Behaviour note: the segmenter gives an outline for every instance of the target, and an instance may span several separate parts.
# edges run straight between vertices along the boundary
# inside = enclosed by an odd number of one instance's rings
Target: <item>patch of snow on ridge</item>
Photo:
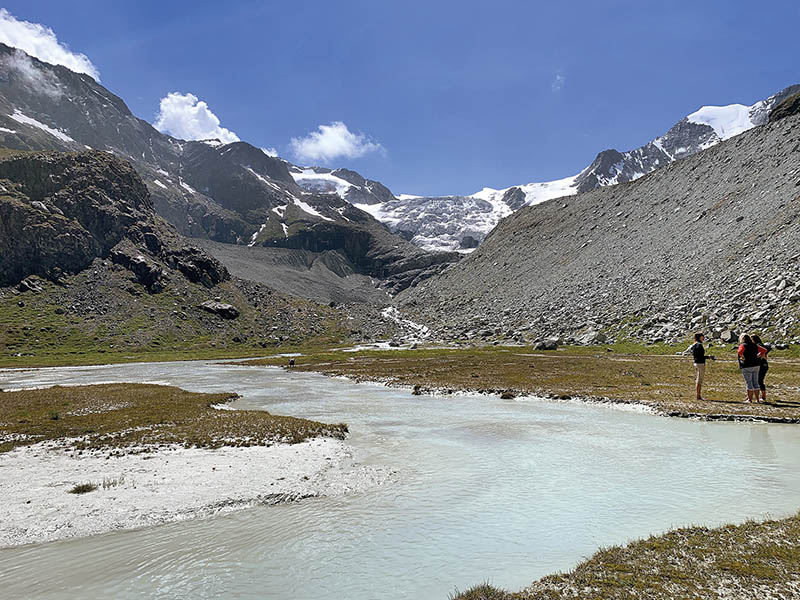
[[[197,194],[196,190],[190,186],[190,185],[183,181],[180,181],[180,186],[189,192],[193,194]]]
[[[153,182],[156,185],[164,189],[167,189],[167,186],[157,179],[154,179]]]
[[[522,190],[525,195],[525,205],[534,205],[555,198],[577,194],[575,183],[578,175],[547,182],[531,183],[519,186],[513,186]],[[497,190],[490,188],[485,188],[470,197],[485,200],[498,207],[498,212],[506,216],[513,211],[502,201],[502,197],[512,188],[508,188]]]
[[[578,192],[575,183],[578,175],[574,175],[563,179],[540,183],[532,183],[520,186],[525,195],[525,201],[526,205],[533,205],[555,198],[565,196],[574,195]]]
[[[265,223],[260,226],[259,230],[252,235],[249,243],[248,246],[254,246],[259,235],[263,232],[267,225],[267,223]]]
[[[293,201],[295,205],[303,211],[307,213],[325,220],[332,221],[334,220],[325,216],[320,213],[310,205],[303,201],[293,197]]]
[[[674,156],[669,153],[663,145],[662,138],[657,136],[651,143],[668,157],[670,161],[676,160]]]
[[[269,186],[278,191],[283,191],[278,185],[272,182],[266,178],[259,174],[250,167],[249,166],[244,168],[263,183]]]
[[[10,117],[12,119],[23,124],[35,127],[63,141],[70,142],[74,142],[76,141],[62,131],[57,129],[52,128],[31,117],[26,116],[17,109],[14,112]]]
[[[744,132],[755,126],[751,119],[751,111],[753,107],[737,104],[724,106],[704,106],[697,111],[687,116],[687,120],[692,123],[706,125],[712,127],[720,140],[725,140]]]
[[[347,210],[347,206],[343,206],[334,209],[340,216],[340,217],[346,221],[350,221],[350,219],[343,214]]]
[[[15,130],[9,129],[2,127],[0,127],[0,132],[9,133],[15,134],[16,132]]]
[[[308,168],[300,171],[301,172],[290,171],[290,174],[298,185],[304,189],[310,191],[330,193],[335,193],[344,199],[347,192],[354,185],[330,173],[316,173],[312,168]]]

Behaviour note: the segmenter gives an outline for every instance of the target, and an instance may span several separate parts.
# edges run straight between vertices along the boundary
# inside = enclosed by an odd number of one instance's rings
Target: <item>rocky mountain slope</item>
[[[635,180],[524,208],[502,221],[471,256],[441,275],[400,296],[401,306],[443,338],[535,340],[553,336],[588,342],[629,338],[647,342],[684,340],[692,329],[704,329],[731,340],[731,331],[760,330],[773,339],[800,341],[800,115],[796,114],[796,98],[790,98],[774,112],[780,117]]]
[[[57,283],[65,276],[85,270],[96,258],[108,259],[130,271],[137,282],[152,292],[162,291],[170,278],[169,271],[176,271],[189,280],[210,287],[229,279],[229,274],[220,263],[198,249],[188,245],[154,214],[149,192],[130,164],[119,160],[106,152],[86,151],[75,154],[50,152],[34,153],[8,153],[0,162],[0,250],[0,286],[15,285],[33,274]]]
[[[244,351],[294,343],[374,340],[398,334],[397,324],[361,302],[331,306],[290,296],[265,283],[231,276],[228,270],[210,254],[189,243],[155,212],[149,191],[131,164],[103,151],[86,151],[71,153],[2,150],[0,154],[0,357],[19,355],[37,356],[166,350],[201,352],[209,349]]]
[[[601,151],[592,163],[577,175],[555,181],[526,184],[499,190],[487,188],[468,196],[423,197],[405,196],[379,201],[374,198],[360,202],[358,206],[423,248],[439,250],[466,250],[475,247],[501,219],[523,206],[536,204],[554,198],[572,195],[605,186],[632,181],[656,169],[701,151],[751,128],[766,123],[770,110],[784,99],[800,90],[800,85],[793,85],[766,99],[752,105],[706,106],[682,119],[663,135],[634,150],[622,152],[612,149]]]
[[[454,254],[432,254],[389,232],[385,226],[341,197],[301,188],[289,172],[290,164],[242,141],[224,145],[217,140],[183,141],[165,135],[131,114],[124,102],[86,75],[39,61],[16,49],[0,44],[0,147],[28,150],[76,150],[94,149],[110,152],[131,162],[149,189],[155,210],[185,235],[240,245],[259,245],[315,252],[338,252],[359,273],[384,280],[388,290],[395,291],[421,280],[459,258]],[[369,188],[382,199],[391,194],[375,182],[367,182],[352,172],[340,171],[341,175]]]

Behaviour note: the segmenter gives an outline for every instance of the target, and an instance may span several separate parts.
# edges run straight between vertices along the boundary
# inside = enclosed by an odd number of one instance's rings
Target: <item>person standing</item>
[[[758,347],[760,366],[758,378],[758,382],[761,395],[761,401],[766,403],[766,396],[765,377],[769,368],[767,356],[772,349],[772,346],[768,344],[764,344],[759,335],[753,335],[752,340]]]
[[[707,359],[715,360],[714,356],[707,356],[703,345],[704,335],[701,331],[694,333],[694,343],[685,350],[692,355],[696,378],[696,400],[705,400],[702,396],[701,390],[705,375]]]
[[[759,356],[758,345],[754,343],[751,337],[747,334],[742,334],[740,338],[740,344],[737,351],[739,366],[745,381],[747,392],[747,397],[746,402],[758,402],[759,389],[758,378],[761,364]]]

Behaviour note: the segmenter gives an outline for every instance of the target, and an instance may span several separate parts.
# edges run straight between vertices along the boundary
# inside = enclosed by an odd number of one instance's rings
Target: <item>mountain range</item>
[[[602,150],[593,162],[576,175],[553,181],[528,183],[498,190],[487,188],[468,196],[425,197],[408,195],[387,198],[383,186],[380,194],[364,194],[350,187],[345,182],[337,183],[333,177],[347,179],[336,172],[308,169],[320,175],[297,180],[299,184],[338,193],[419,246],[431,250],[451,250],[469,251],[477,246],[499,221],[522,207],[537,204],[553,198],[577,194],[601,187],[632,181],[672,162],[692,155],[759,125],[765,124],[772,108],[788,97],[800,91],[800,85],[792,85],[771,96],[752,105],[705,106],[679,121],[664,134],[635,149],[622,152],[612,149]]]
[[[800,339],[799,212],[800,158],[800,86],[791,86],[751,106],[704,107],[678,122],[664,135],[633,151],[606,150],[575,177],[459,196],[428,198],[393,194],[387,187],[352,170],[296,165],[245,142],[189,141],[167,136],[132,114],[123,101],[89,76],[41,61],[0,43],[0,250],[0,299],[5,310],[30,310],[24,299],[13,308],[16,294],[48,289],[42,310],[51,311],[51,293],[73,308],[62,335],[74,335],[84,313],[125,313],[122,330],[102,340],[134,344],[129,329],[138,323],[156,343],[161,330],[185,344],[207,327],[218,333],[212,343],[280,343],[286,327],[292,340],[345,338],[359,341],[428,330],[436,339],[529,342],[551,337],[590,343],[611,337],[675,341],[690,327],[713,324],[716,332],[757,326],[781,339]],[[159,319],[144,325],[127,295],[148,306]]]
[[[243,247],[250,246],[310,252],[317,256],[334,253],[348,264],[351,271],[377,280],[392,294],[429,276],[459,258],[455,253],[431,253],[390,232],[385,225],[336,194],[301,188],[292,175],[298,168],[245,142],[223,144],[217,140],[185,141],[163,134],[131,113],[124,102],[89,76],[43,62],[19,50],[0,44],[0,146],[11,149],[77,151],[91,149],[106,151],[131,162],[149,190],[155,210],[185,236],[206,239]],[[354,172],[339,172],[378,194],[374,198],[386,199],[389,192],[376,183],[364,181]]]
[[[39,61],[16,49],[0,45],[0,59],[4,88],[0,93],[0,143],[10,148],[75,150],[88,147],[107,150],[132,161],[150,189],[156,210],[185,235],[228,243],[304,249],[313,251],[343,249],[341,233],[357,230],[362,243],[343,250],[356,269],[370,276],[382,277],[403,267],[413,256],[414,273],[400,277],[387,286],[395,292],[457,260],[452,251],[472,251],[500,220],[524,206],[634,180],[658,168],[691,155],[766,122],[772,107],[800,90],[795,84],[751,105],[705,106],[677,122],[668,132],[630,151],[604,150],[578,174],[558,180],[517,185],[502,189],[485,188],[469,196],[422,197],[404,194],[394,195],[387,187],[352,170],[309,166],[298,166],[244,142],[224,144],[217,140],[185,141],[163,134],[130,113],[124,102],[87,76]],[[450,254],[430,256],[417,250],[405,241],[425,250]],[[385,228],[405,239],[403,243],[385,235]],[[387,228],[376,227],[377,220]]]

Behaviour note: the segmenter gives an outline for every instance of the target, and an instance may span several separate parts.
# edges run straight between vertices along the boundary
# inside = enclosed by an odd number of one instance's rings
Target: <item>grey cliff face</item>
[[[177,270],[190,280],[210,287],[228,278],[227,271],[215,260],[201,251],[186,245],[170,227],[154,214],[152,202],[146,187],[130,164],[105,152],[85,151],[80,153],[41,152],[12,154],[0,159],[0,271],[0,287],[13,285],[32,275],[58,281],[65,275],[77,273],[86,268],[96,259],[110,259],[128,269],[151,292],[161,291],[169,278],[168,269]]]

